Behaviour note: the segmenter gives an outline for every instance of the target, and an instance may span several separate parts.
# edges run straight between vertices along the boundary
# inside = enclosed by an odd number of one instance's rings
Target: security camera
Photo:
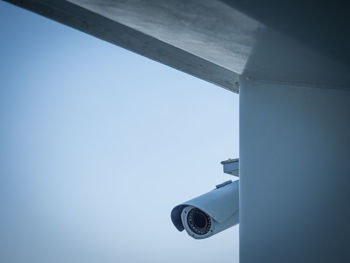
[[[179,205],[174,208],[171,213],[171,218],[174,225],[180,232],[184,230],[192,237],[196,239],[202,239],[207,238],[231,227],[239,223],[239,180],[234,181],[228,181],[216,186],[214,190]]]

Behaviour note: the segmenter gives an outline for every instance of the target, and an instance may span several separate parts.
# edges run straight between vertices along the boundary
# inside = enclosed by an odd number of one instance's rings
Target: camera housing
[[[196,239],[204,239],[216,234],[239,223],[239,180],[234,181],[228,181],[221,184],[217,185],[215,189],[207,193],[192,199],[175,207],[171,213],[171,218],[174,225],[180,232],[184,230],[192,237]]]

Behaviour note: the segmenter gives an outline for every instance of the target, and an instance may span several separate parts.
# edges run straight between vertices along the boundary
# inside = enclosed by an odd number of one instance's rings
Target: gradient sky
[[[238,157],[238,95],[78,31],[0,1],[0,158],[0,262],[10,263],[73,262],[169,263],[176,262],[238,262],[238,226],[205,240],[195,240],[175,229],[170,221],[170,211],[175,205],[213,189],[215,185],[232,178],[222,172],[221,161],[231,157]]]

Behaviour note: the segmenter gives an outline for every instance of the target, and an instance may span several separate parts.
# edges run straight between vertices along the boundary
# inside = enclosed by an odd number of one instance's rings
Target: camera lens
[[[187,218],[187,221],[190,228],[193,232],[199,235],[204,235],[208,233],[211,227],[211,220],[209,216],[205,213],[197,208],[194,208],[189,211]]]

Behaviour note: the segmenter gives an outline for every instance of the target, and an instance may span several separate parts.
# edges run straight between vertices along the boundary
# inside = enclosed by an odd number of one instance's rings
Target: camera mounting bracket
[[[239,177],[239,158],[235,158],[237,159],[229,159],[221,162],[221,163],[223,166],[223,172],[234,176]]]

